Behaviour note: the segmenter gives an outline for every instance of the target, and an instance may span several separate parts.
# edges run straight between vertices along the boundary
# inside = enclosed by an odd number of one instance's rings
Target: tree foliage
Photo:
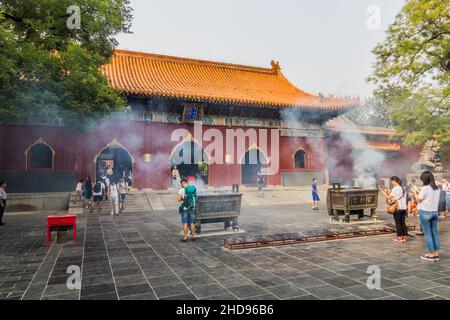
[[[388,29],[385,41],[377,45],[373,52],[376,57],[376,61],[373,75],[368,79],[376,84],[375,96],[378,101],[389,106],[388,117],[395,122],[398,133],[404,137],[407,144],[422,144],[431,139],[435,139],[445,145],[450,143],[449,131],[450,125],[450,0],[408,0],[402,9]]]
[[[106,78],[101,72],[102,65],[108,63],[117,44],[114,36],[121,32],[129,32],[132,16],[128,0],[79,0],[75,1],[69,0],[0,0],[0,120],[5,121],[28,121],[64,125],[71,127],[83,128],[88,119],[98,119],[113,111],[125,109],[125,102],[118,92],[109,86]],[[81,29],[69,28],[66,21],[71,18],[72,12],[67,13],[68,7],[75,4],[80,7]]]
[[[367,98],[364,102],[360,107],[354,109],[346,114],[348,118],[352,120],[356,125],[363,127],[367,126],[376,127],[393,127],[395,124],[395,122],[389,118],[389,110],[385,105],[381,103],[377,100],[373,98]]]

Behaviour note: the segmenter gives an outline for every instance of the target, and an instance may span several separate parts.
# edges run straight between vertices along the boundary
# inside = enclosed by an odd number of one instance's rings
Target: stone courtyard
[[[196,242],[181,243],[179,234],[180,226],[178,212],[172,209],[148,212],[126,213],[116,218],[102,213],[79,214],[77,218],[77,244],[73,246],[70,240],[64,244],[53,243],[45,247],[45,234],[46,214],[5,215],[6,225],[0,229],[0,299],[26,300],[33,299],[105,299],[109,300],[126,299],[231,299],[450,299],[450,269],[446,249],[450,243],[448,218],[440,221],[440,233],[443,251],[441,261],[437,262],[420,261],[419,257],[424,251],[424,237],[416,236],[403,244],[393,243],[393,235],[386,235],[306,244],[231,251],[223,248],[223,240],[229,235],[215,235],[198,238]],[[299,232],[315,228],[330,228],[328,217],[323,204],[319,212],[313,212],[308,204],[243,206],[240,227],[250,234],[270,234],[282,232]],[[381,269],[381,289],[367,289],[366,282],[369,276],[366,268],[371,265],[378,265]],[[78,266],[81,270],[81,290],[67,288],[68,266]],[[391,223],[392,218],[382,213],[378,217],[387,223]],[[407,223],[414,226],[417,218],[408,218]],[[220,225],[208,225],[208,228],[220,228]]]

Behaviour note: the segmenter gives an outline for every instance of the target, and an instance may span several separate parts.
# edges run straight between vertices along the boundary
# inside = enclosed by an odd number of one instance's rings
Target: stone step
[[[130,212],[149,212],[153,210],[148,200],[146,193],[141,191],[132,191],[127,194],[125,201],[125,209],[124,213]],[[111,210],[111,204],[109,200],[104,200],[106,201],[102,201],[100,212],[98,209],[94,209],[94,213],[105,214],[110,214]],[[80,201],[75,201],[71,207],[73,210],[77,210],[82,211],[78,213],[83,213],[90,214],[90,208],[85,209],[85,206],[80,205]]]
[[[146,193],[147,198],[150,203],[153,210],[165,210],[165,207],[162,201],[160,196],[158,194],[150,193]]]

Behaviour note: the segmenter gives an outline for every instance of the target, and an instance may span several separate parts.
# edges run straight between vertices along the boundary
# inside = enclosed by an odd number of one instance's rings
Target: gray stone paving
[[[440,221],[440,233],[443,250],[440,262],[421,261],[419,257],[424,251],[423,237],[416,237],[404,244],[393,243],[391,235],[326,242],[246,250],[230,251],[222,247],[224,235],[198,238],[196,242],[183,243],[179,241],[179,217],[175,210],[146,213],[128,213],[118,217],[96,214],[78,215],[77,243],[56,244],[46,247],[44,243],[46,215],[5,215],[6,226],[0,228],[0,299],[46,299],[82,300],[103,299],[107,300],[210,299],[294,299],[303,300],[326,299],[450,299],[450,265],[446,252],[449,242],[449,219]],[[323,208],[316,214],[306,205],[244,207],[239,225],[249,234],[262,234],[286,232],[303,232],[309,229],[330,227],[327,216]],[[366,285],[367,267],[375,264],[381,267],[381,290],[369,290]],[[69,289],[66,283],[69,276],[67,269],[71,264],[81,268],[81,290]],[[380,218],[390,222],[391,217],[380,214]],[[415,225],[416,219],[410,218],[407,223]]]

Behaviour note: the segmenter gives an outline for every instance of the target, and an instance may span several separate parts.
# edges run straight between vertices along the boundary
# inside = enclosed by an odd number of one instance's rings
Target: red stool
[[[61,216],[51,215],[47,217],[47,231],[46,244],[49,244],[51,241],[51,234],[52,228],[63,227],[68,227],[73,229],[73,242],[76,243],[76,215],[67,215]]]

